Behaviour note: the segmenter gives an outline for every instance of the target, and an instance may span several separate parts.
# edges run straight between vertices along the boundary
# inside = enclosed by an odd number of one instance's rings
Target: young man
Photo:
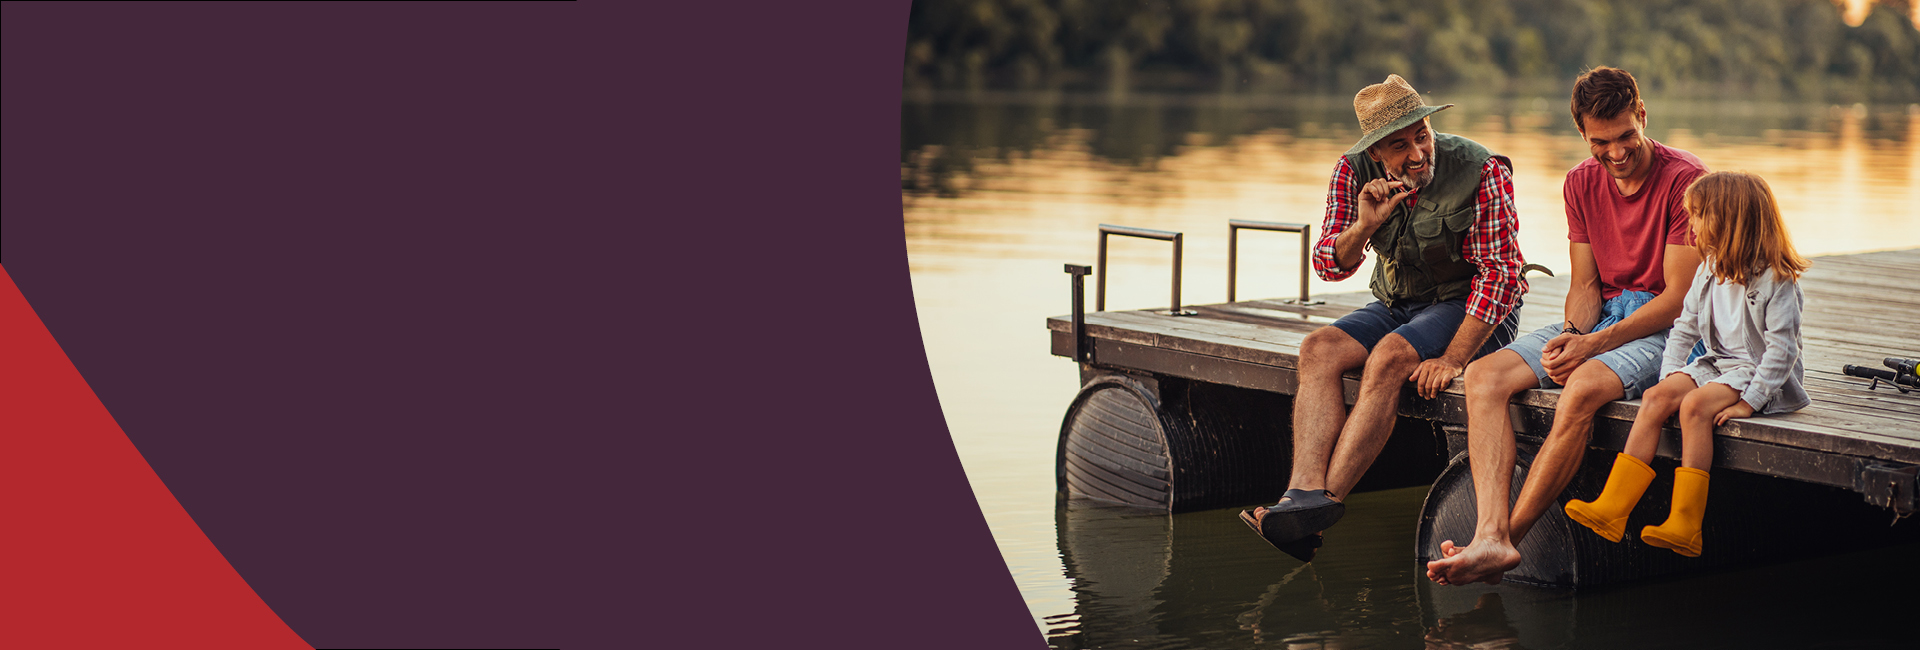
[[[1364,136],[1335,165],[1322,236],[1314,255],[1314,269],[1325,280],[1351,277],[1370,247],[1380,256],[1370,286],[1378,300],[1309,335],[1302,343],[1293,415],[1294,445],[1290,488],[1277,505],[1241,512],[1241,517],[1267,540],[1299,559],[1310,560],[1323,532],[1343,515],[1343,500],[1382,449],[1392,430],[1402,386],[1411,380],[1421,395],[1431,397],[1447,386],[1471,360],[1506,345],[1516,333],[1518,300],[1524,292],[1509,160],[1468,139],[1432,131],[1426,117],[1452,105],[1428,106],[1405,80],[1395,75],[1356,94],[1355,108]],[[1365,367],[1353,414],[1345,410],[1342,373]]]
[[[1562,322],[1531,333],[1471,366],[1466,373],[1470,460],[1477,500],[1477,528],[1471,543],[1462,547],[1443,541],[1443,558],[1428,563],[1427,576],[1438,584],[1495,583],[1522,560],[1516,545],[1568,484],[1580,464],[1598,408],[1616,399],[1634,399],[1655,383],[1666,338],[1699,263],[1683,203],[1685,189],[1708,170],[1693,154],[1656,143],[1645,135],[1646,112],[1633,76],[1622,70],[1600,66],[1577,78],[1570,105],[1578,129],[1593,155],[1568,173],[1563,188],[1571,245],[1572,281]],[[1518,499],[1509,507],[1507,497],[1515,459],[1515,440],[1507,412],[1512,396],[1528,389],[1563,387],[1551,430],[1533,462]]]

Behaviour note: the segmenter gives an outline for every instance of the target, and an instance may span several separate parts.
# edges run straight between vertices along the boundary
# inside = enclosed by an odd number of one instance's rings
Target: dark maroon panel
[[[320,647],[767,647],[805,638],[840,647],[1011,647],[1043,645],[970,495],[933,393],[911,303],[897,183],[898,103],[906,2],[723,4],[632,8],[619,3],[480,5],[6,5],[4,17],[4,267],[121,427],[219,550],[293,630]]]

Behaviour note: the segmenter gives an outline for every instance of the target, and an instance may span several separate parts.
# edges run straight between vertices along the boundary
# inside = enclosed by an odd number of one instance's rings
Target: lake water
[[[1906,647],[1879,640],[1911,637],[1920,549],[1910,545],[1579,593],[1511,586],[1435,588],[1412,562],[1414,527],[1424,488],[1361,493],[1312,566],[1293,562],[1250,533],[1230,509],[1169,516],[1056,498],[1053,462],[1060,422],[1079,385],[1074,363],[1051,355],[1044,318],[1069,312],[1069,285],[1061,263],[1093,264],[1099,223],[1185,232],[1183,302],[1201,304],[1225,301],[1227,219],[1321,223],[1328,173],[1358,135],[1349,98],[1287,98],[1236,95],[908,94],[902,104],[902,193],[905,239],[927,357],[950,431],[985,518],[1039,628],[1061,648],[1758,647]],[[1801,253],[1819,255],[1920,247],[1920,107],[1678,101],[1649,100],[1649,135],[1665,144],[1692,151],[1712,169],[1755,171],[1772,184]],[[1522,253],[1558,271],[1568,266],[1560,180],[1589,153],[1565,111],[1566,99],[1429,96],[1427,102],[1458,104],[1434,117],[1436,130],[1468,136],[1513,159]],[[1164,308],[1169,291],[1166,243],[1117,237],[1110,244],[1109,309]],[[1298,295],[1299,236],[1242,232],[1238,295],[1243,299]],[[1311,282],[1313,293],[1365,291],[1365,269],[1344,283]],[[1784,540],[1783,552],[1818,541]]]

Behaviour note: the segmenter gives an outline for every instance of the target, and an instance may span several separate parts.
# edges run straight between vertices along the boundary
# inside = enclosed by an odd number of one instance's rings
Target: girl
[[[1665,523],[1641,530],[1642,541],[1695,558],[1702,550],[1701,522],[1705,509],[1714,427],[1734,418],[1789,412],[1805,407],[1810,400],[1803,386],[1800,323],[1803,297],[1796,280],[1810,265],[1794,251],[1770,187],[1759,176],[1743,172],[1716,172],[1699,177],[1685,192],[1684,201],[1703,261],[1665,344],[1660,383],[1647,391],[1623,453],[1618,455],[1602,493],[1594,502],[1572,501],[1565,506],[1566,515],[1611,541],[1620,541],[1628,515],[1655,475],[1650,467],[1664,423],[1677,412],[1682,435],[1681,467],[1676,470],[1671,512]],[[1687,364],[1687,352],[1704,339],[1706,353]]]

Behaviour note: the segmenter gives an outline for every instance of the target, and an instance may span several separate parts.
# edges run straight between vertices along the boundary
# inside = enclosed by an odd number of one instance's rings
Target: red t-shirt
[[[1684,202],[1684,192],[1695,179],[1709,171],[1695,155],[1654,142],[1649,177],[1634,195],[1623,196],[1611,176],[1591,156],[1569,171],[1562,187],[1570,241],[1589,244],[1598,267],[1603,299],[1609,299],[1629,290],[1660,294],[1665,288],[1663,267],[1665,245],[1694,245]]]

